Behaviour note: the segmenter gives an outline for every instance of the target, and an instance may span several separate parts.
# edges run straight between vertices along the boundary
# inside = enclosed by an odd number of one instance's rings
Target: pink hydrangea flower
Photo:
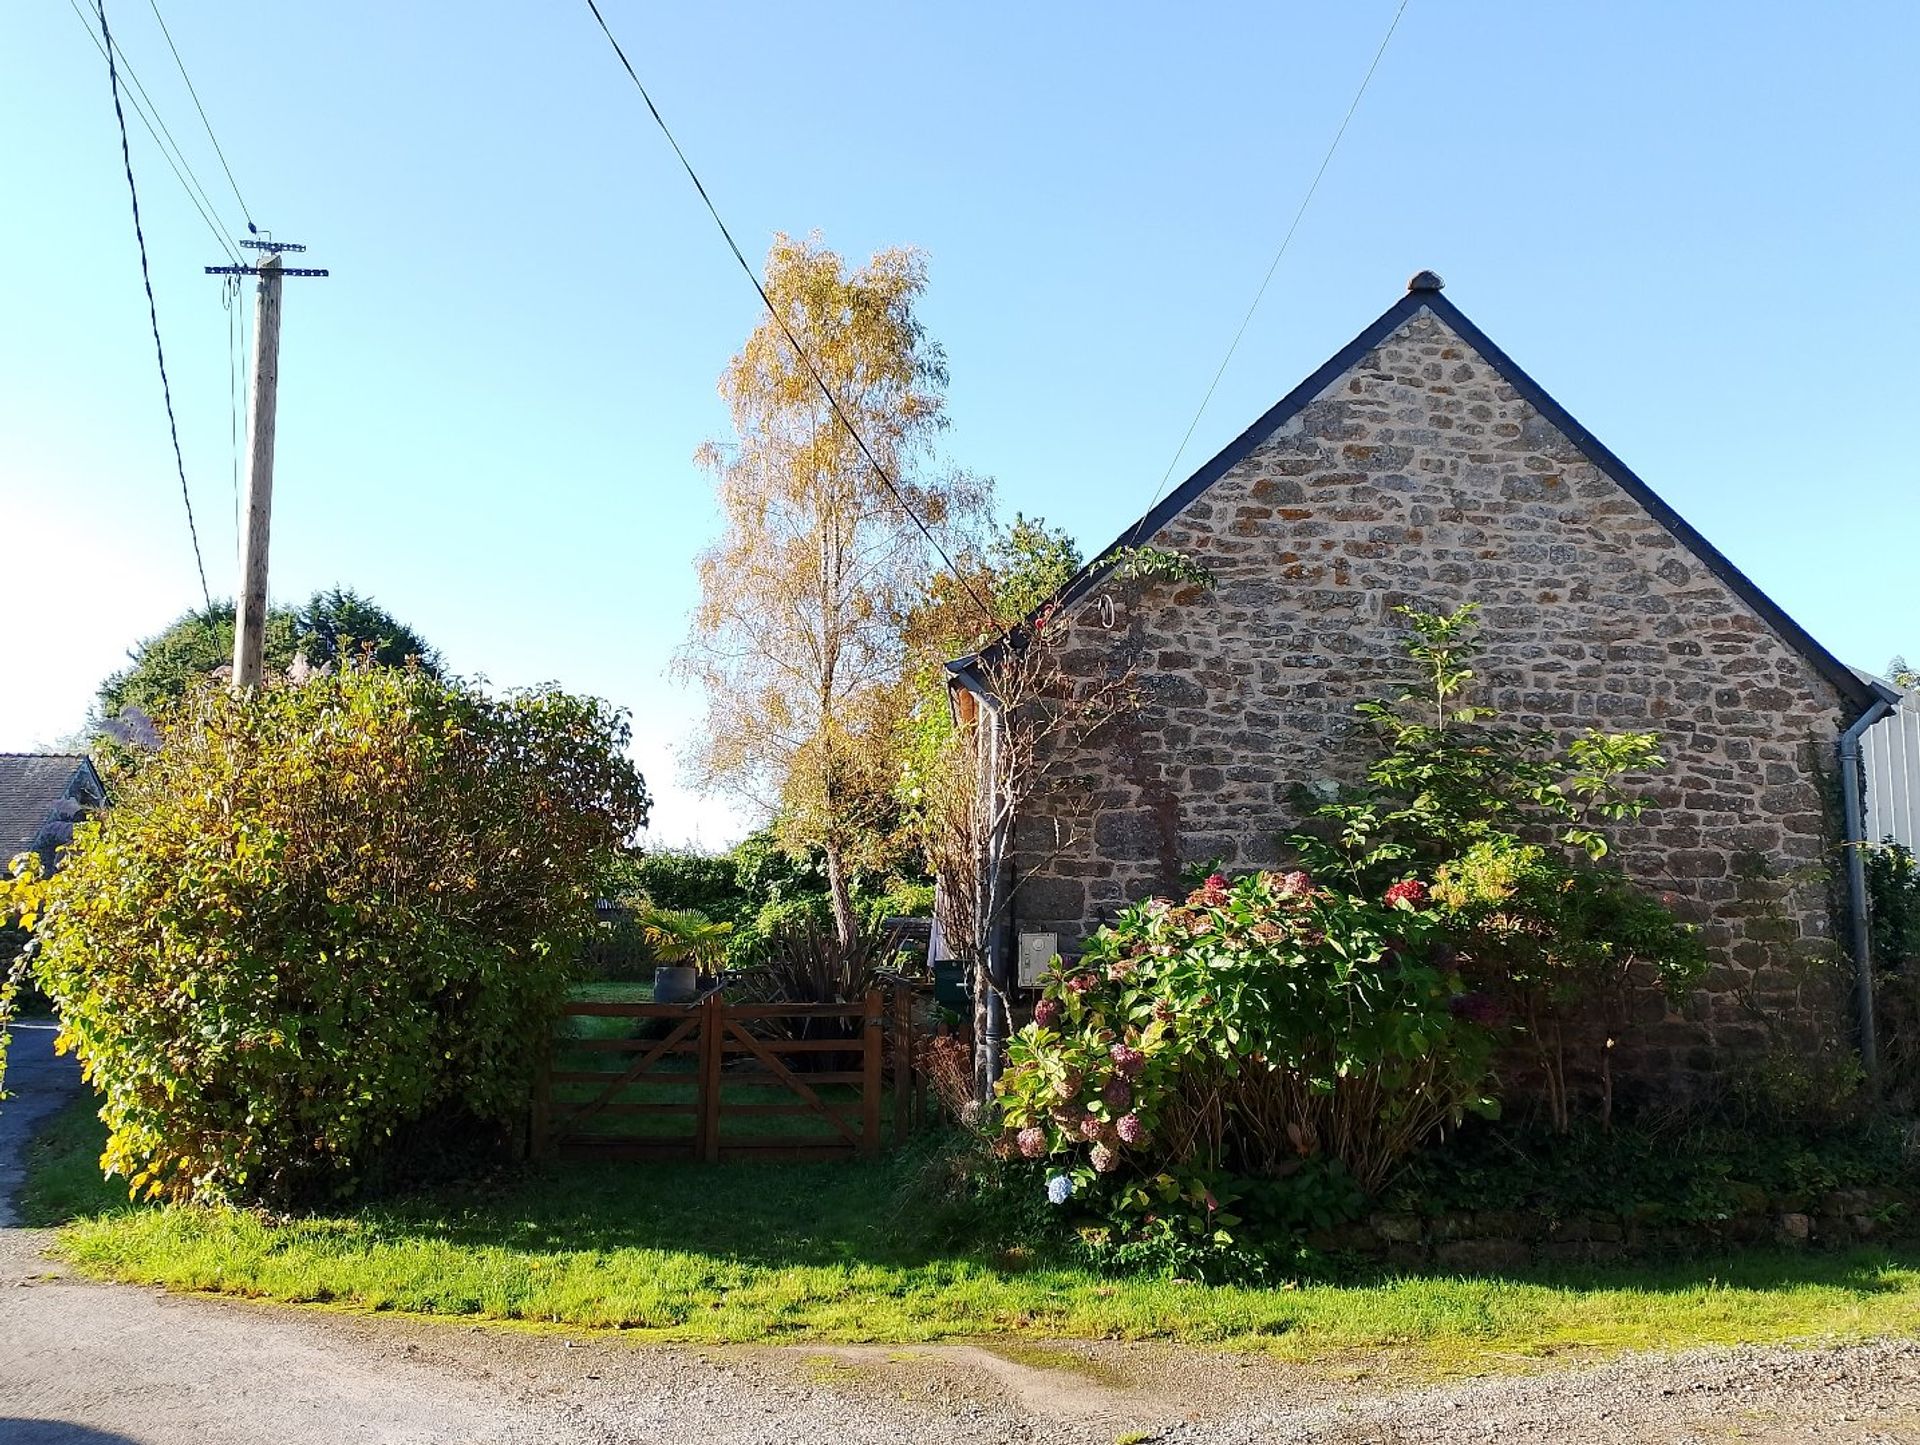
[[[1115,1132],[1122,1142],[1129,1145],[1137,1145],[1144,1141],[1147,1135],[1145,1124],[1137,1114],[1127,1113],[1115,1122]]]
[[[1117,1070],[1122,1076],[1130,1078],[1139,1074],[1144,1067],[1146,1060],[1144,1053],[1138,1049],[1124,1044],[1115,1044],[1110,1050],[1110,1056]]]
[[[1282,897],[1298,897],[1308,895],[1314,890],[1309,874],[1300,870],[1293,870],[1281,875],[1276,886],[1276,893]]]
[[[1058,1023],[1062,1015],[1062,1006],[1056,999],[1042,999],[1034,1007],[1034,1022],[1043,1028],[1052,1028]]]
[[[1407,879],[1396,883],[1388,888],[1384,896],[1385,903],[1391,907],[1404,905],[1410,908],[1418,908],[1426,902],[1428,897],[1428,889],[1425,883],[1416,879]]]
[[[1117,1111],[1124,1111],[1131,1106],[1132,1098],[1132,1087],[1125,1078],[1117,1075],[1108,1080],[1102,1091],[1102,1099],[1111,1108]]]
[[[1103,1144],[1095,1146],[1090,1152],[1090,1161],[1096,1172],[1103,1173],[1110,1172],[1118,1166],[1119,1159],[1115,1152]]]
[[[1022,1157],[1029,1160],[1036,1160],[1046,1155],[1048,1142],[1046,1131],[1038,1127],[1029,1127],[1019,1131],[1016,1140],[1018,1150]]]
[[[1075,975],[1067,980],[1067,987],[1077,995],[1083,996],[1090,992],[1095,986],[1096,980],[1092,974],[1083,972]]]
[[[1209,892],[1224,892],[1228,887],[1228,879],[1224,874],[1215,873],[1208,876],[1204,885],[1205,890]]]
[[[1081,1120],[1079,1131],[1083,1139],[1092,1142],[1102,1141],[1107,1135],[1109,1125],[1097,1115],[1088,1112]]]

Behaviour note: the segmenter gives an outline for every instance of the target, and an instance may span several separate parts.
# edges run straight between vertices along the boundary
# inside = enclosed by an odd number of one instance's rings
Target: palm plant
[[[703,973],[717,973],[725,958],[729,939],[735,926],[730,922],[715,922],[699,911],[688,909],[662,909],[649,906],[640,911],[639,919],[644,935],[660,963],[670,965],[691,965]]]

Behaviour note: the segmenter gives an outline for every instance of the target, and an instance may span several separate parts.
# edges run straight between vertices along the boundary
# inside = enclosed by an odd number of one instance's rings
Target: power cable
[[[201,119],[248,227],[249,232],[257,234],[258,229],[253,223],[250,211],[243,197],[191,79],[159,8],[156,0],[148,1]]]
[[[114,62],[114,49],[103,0],[95,0],[121,144],[124,171],[129,190],[132,214],[156,355],[183,502],[204,602],[210,613],[212,606],[186,476],[167,372],[135,182],[131,163],[129,137],[122,106],[118,72]]]
[[[1160,499],[1217,388],[1296,233],[1306,212],[1408,6],[1409,0],[1401,1],[1310,184],[1278,248],[1209,385],[1136,529],[1136,533]]]
[[[917,514],[885,467],[880,463],[816,367],[814,361],[771,300],[757,273],[747,260],[700,179],[605,20],[595,0],[585,0],[594,17],[692,183],[734,257],[828,405],[872,469],[904,512],[988,619],[993,619],[993,609],[960,569],[924,521]]]
[[[170,152],[171,135],[154,106],[151,118],[146,107],[153,107],[149,97],[144,108],[141,100],[146,94],[116,40],[111,47],[138,93],[126,97],[185,191],[190,201],[223,251],[234,264],[241,264],[241,259],[225,229],[218,223],[216,211],[181,152],[176,161],[177,143]],[[76,0],[67,1],[97,51],[112,64],[105,47]]]

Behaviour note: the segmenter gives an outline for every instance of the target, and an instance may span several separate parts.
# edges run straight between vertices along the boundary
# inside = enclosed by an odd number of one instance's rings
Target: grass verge
[[[64,1223],[60,1252],[89,1275],[185,1290],[437,1316],[621,1329],[649,1339],[687,1343],[817,1341],[890,1343],[944,1339],[1155,1338],[1257,1349],[1303,1361],[1387,1348],[1430,1370],[1468,1369],[1504,1357],[1920,1333],[1920,1253],[1866,1249],[1843,1255],[1770,1254],[1504,1278],[1393,1277],[1266,1290],[1106,1276],[1023,1256],[928,1244],[897,1203],[910,1163],[572,1166],[484,1194],[366,1204],[350,1213],[276,1221],[236,1210],[134,1208],[96,1173],[101,1129],[83,1105],[65,1112],[35,1147],[24,1205],[30,1223]]]

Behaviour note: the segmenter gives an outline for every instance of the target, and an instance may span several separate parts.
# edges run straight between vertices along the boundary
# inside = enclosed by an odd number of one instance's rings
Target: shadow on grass
[[[1086,1266],[1066,1249],[1031,1241],[1011,1260],[1007,1242],[952,1243],[933,1238],[902,1200],[917,1165],[909,1158],[869,1163],[576,1165],[557,1168],[486,1201],[449,1209],[450,1200],[418,1199],[361,1212],[361,1224],[389,1237],[415,1234],[467,1244],[555,1254],[633,1250],[694,1254],[773,1270],[839,1264],[909,1269],[964,1259],[994,1269]],[[1580,1291],[1629,1289],[1652,1294],[1692,1295],[1704,1289],[1783,1290],[1817,1285],[1866,1299],[1910,1289],[1894,1272],[1920,1270],[1920,1245],[1908,1242],[1829,1253],[1762,1248],[1604,1264],[1559,1264],[1482,1274],[1480,1279]],[[1362,1289],[1406,1279],[1408,1271],[1335,1260],[1305,1274],[1302,1281]]]
[[[311,1223],[351,1218],[355,1239],[368,1243],[432,1243],[537,1256],[654,1252],[771,1270],[845,1266],[907,1271],[948,1263],[968,1263],[1000,1273],[1086,1266],[1065,1247],[1017,1237],[956,1242],[950,1217],[936,1230],[927,1216],[949,1204],[920,1176],[931,1167],[925,1147],[878,1160],[787,1163],[576,1163],[431,1193],[322,1211]],[[1651,1295],[1691,1295],[1714,1290],[1788,1291],[1809,1287],[1840,1291],[1862,1301],[1912,1290],[1911,1273],[1920,1270],[1920,1242],[1899,1242],[1837,1253],[1752,1249],[1604,1264],[1560,1264],[1472,1276],[1483,1281],[1582,1291],[1630,1290]],[[34,1148],[27,1199],[30,1223],[49,1224],[130,1208],[118,1186],[100,1181],[96,1165],[103,1133],[88,1104],[66,1110]],[[1362,1290],[1408,1279],[1408,1271],[1337,1261],[1303,1275],[1302,1282]]]

